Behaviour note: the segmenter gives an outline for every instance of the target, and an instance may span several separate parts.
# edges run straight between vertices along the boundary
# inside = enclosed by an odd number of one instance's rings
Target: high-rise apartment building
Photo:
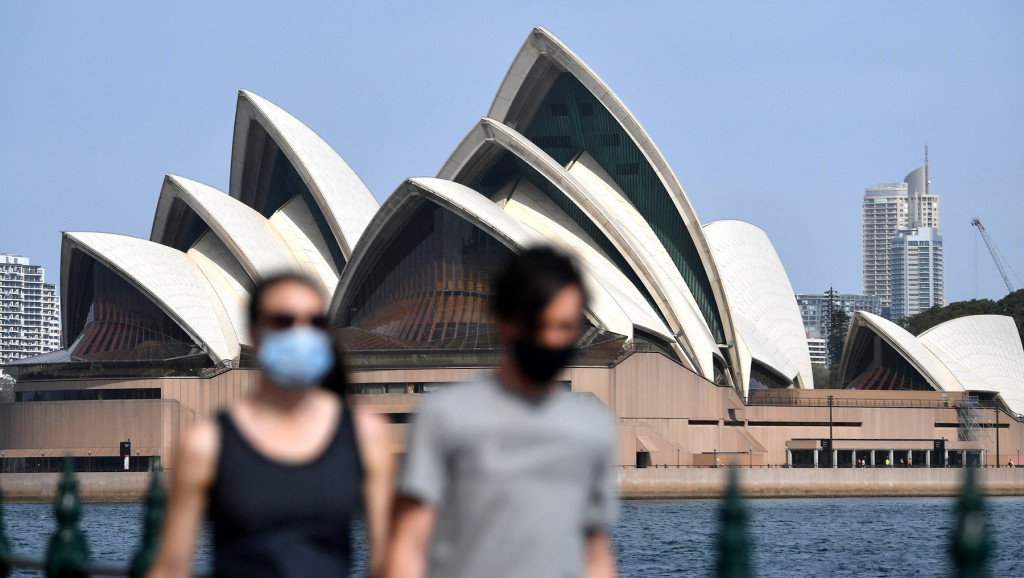
[[[0,364],[58,349],[60,345],[60,308],[55,285],[44,283],[44,269],[37,265],[31,265],[26,257],[0,253]]]
[[[889,309],[891,305],[892,281],[890,262],[893,238],[902,230],[929,228],[939,231],[939,196],[929,192],[927,147],[925,153],[925,164],[908,174],[902,183],[884,183],[865,190],[862,208],[863,294],[881,297],[882,315],[895,319]]]
[[[944,272],[942,238],[934,228],[922,227],[898,231],[891,243],[890,266],[891,277],[890,288],[890,319],[896,320],[914,315],[937,305],[945,305],[944,294]]]
[[[795,295],[808,339],[827,339],[827,313],[829,296],[828,292],[809,294],[799,294]],[[851,317],[855,311],[862,310],[877,315],[881,315],[881,303],[879,297],[854,294],[834,293],[832,298],[836,306]]]

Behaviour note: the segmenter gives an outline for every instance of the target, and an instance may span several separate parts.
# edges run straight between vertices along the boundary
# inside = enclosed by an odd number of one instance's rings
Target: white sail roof
[[[394,192],[382,208],[381,213],[392,219],[418,198],[424,198],[462,217],[512,249],[519,250],[546,242],[543,237],[506,214],[501,208],[477,192],[457,183],[435,178],[415,178],[408,180]],[[360,267],[374,265],[366,259],[366,254],[375,244],[387,242],[388,231],[401,233],[389,227],[383,221],[378,228],[374,222],[369,228],[367,239],[359,244],[359,248],[343,275],[331,307],[332,317],[336,317],[347,305],[360,273]],[[619,333],[630,334],[631,330],[628,320],[589,270],[583,267],[584,283],[595,298],[588,311],[588,316],[597,326]]]
[[[346,259],[350,257],[354,246],[379,206],[367,188],[345,161],[319,136],[298,120],[271,102],[249,91],[241,90],[238,99],[231,162],[231,173],[229,191],[232,197],[240,198],[250,124],[255,121],[264,129],[291,162],[327,220],[331,230]]]
[[[631,324],[662,337],[670,343],[675,341],[672,333],[643,296],[629,280],[609,259],[586,233],[551,200],[528,181],[519,181],[513,191],[499,193],[498,204],[508,213],[528,227],[536,231],[551,243],[576,256],[583,265],[593,271],[595,279],[599,280],[609,295],[624,312]]]
[[[138,238],[107,233],[67,232],[64,236],[64,247],[62,251],[62,285],[74,282],[66,275],[71,252],[82,251],[119,275],[147,296],[182,328],[199,345],[203,347],[215,362],[237,359],[240,352],[239,343],[228,315],[210,283],[193,261],[178,250]]]
[[[180,200],[196,213],[228,248],[255,283],[277,273],[299,269],[299,263],[292,255],[281,236],[267,219],[248,206],[216,189],[195,181],[172,175],[167,175],[162,188],[152,229],[151,240],[163,244],[169,231],[181,226],[181,223],[169,222],[171,208],[176,200]]]
[[[940,361],[913,335],[898,325],[879,316],[863,311],[856,311],[851,320],[846,343],[853,343],[857,331],[870,331],[876,334],[894,349],[916,369],[937,391],[962,391],[963,387],[946,365]],[[844,366],[849,362],[846,351],[844,351],[843,362]]]
[[[691,368],[709,379],[713,377],[713,358],[718,348],[713,336],[674,266],[659,258],[665,250],[657,239],[641,233],[650,229],[642,217],[612,188],[592,171],[574,175],[523,135],[497,121],[485,118],[466,136],[439,172],[439,178],[458,179],[466,168],[476,162],[476,158],[487,144],[497,145],[523,161],[570,199],[607,238],[640,279],[657,304],[685,353],[684,360]],[[589,181],[585,184],[579,180],[580,175]]]
[[[741,221],[725,220],[712,222],[704,226],[705,235],[714,254],[733,313],[733,318],[751,351],[752,356],[795,382],[799,387],[810,388],[813,382],[809,352],[801,315],[789,280],[781,261],[764,231],[754,225]]]
[[[964,390],[998,392],[1014,413],[1024,414],[1024,348],[1013,318],[1005,315],[974,315],[947,321],[924,332],[917,339],[950,369]]]
[[[557,76],[564,72],[571,74],[590,92],[611,115],[641,152],[667,192],[696,249],[704,273],[707,277],[721,322],[726,344],[738,344],[735,338],[731,313],[716,264],[701,230],[701,225],[691,204],[668,163],[639,122],[607,84],[603,82],[589,66],[555,36],[543,28],[537,26],[531,32],[510,67],[499,88],[487,116],[520,132],[525,128],[519,125],[528,120]],[[743,347],[727,348],[731,358],[735,379],[747,381],[742,368],[749,365],[749,360],[742,359]]]

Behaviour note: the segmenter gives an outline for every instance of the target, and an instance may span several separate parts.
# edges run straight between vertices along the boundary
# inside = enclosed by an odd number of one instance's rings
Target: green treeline
[[[915,336],[920,334],[929,329],[946,321],[970,315],[982,315],[991,314],[1012,316],[1019,332],[1024,340],[1024,288],[1011,293],[996,302],[989,299],[977,299],[966,301],[955,302],[943,307],[936,306],[916,315],[901,319],[898,324]]]

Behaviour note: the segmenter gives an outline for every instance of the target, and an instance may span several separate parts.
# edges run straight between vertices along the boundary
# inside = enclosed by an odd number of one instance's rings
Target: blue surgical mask
[[[330,338],[326,332],[309,326],[299,326],[287,329],[263,331],[260,335],[260,340],[257,356],[259,363],[270,382],[281,388],[298,390],[319,387],[334,365],[335,359]]]

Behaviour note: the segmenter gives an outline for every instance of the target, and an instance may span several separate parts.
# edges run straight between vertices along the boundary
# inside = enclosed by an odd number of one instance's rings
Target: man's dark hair
[[[251,293],[248,310],[249,323],[251,328],[255,328],[262,310],[262,299],[268,289],[283,282],[292,282],[304,285],[313,289],[326,300],[319,285],[310,276],[296,272],[283,272],[269,277],[257,284]],[[344,351],[338,338],[333,332],[327,330],[330,336],[335,359],[334,365],[323,381],[321,386],[342,396],[346,396],[348,391],[347,370],[345,363]]]
[[[577,286],[583,292],[585,304],[587,296],[579,269],[570,257],[551,248],[542,246],[527,249],[506,259],[493,280],[494,296],[492,304],[492,312],[498,319],[520,322],[532,333],[538,328],[541,313],[559,291],[568,286]]]

